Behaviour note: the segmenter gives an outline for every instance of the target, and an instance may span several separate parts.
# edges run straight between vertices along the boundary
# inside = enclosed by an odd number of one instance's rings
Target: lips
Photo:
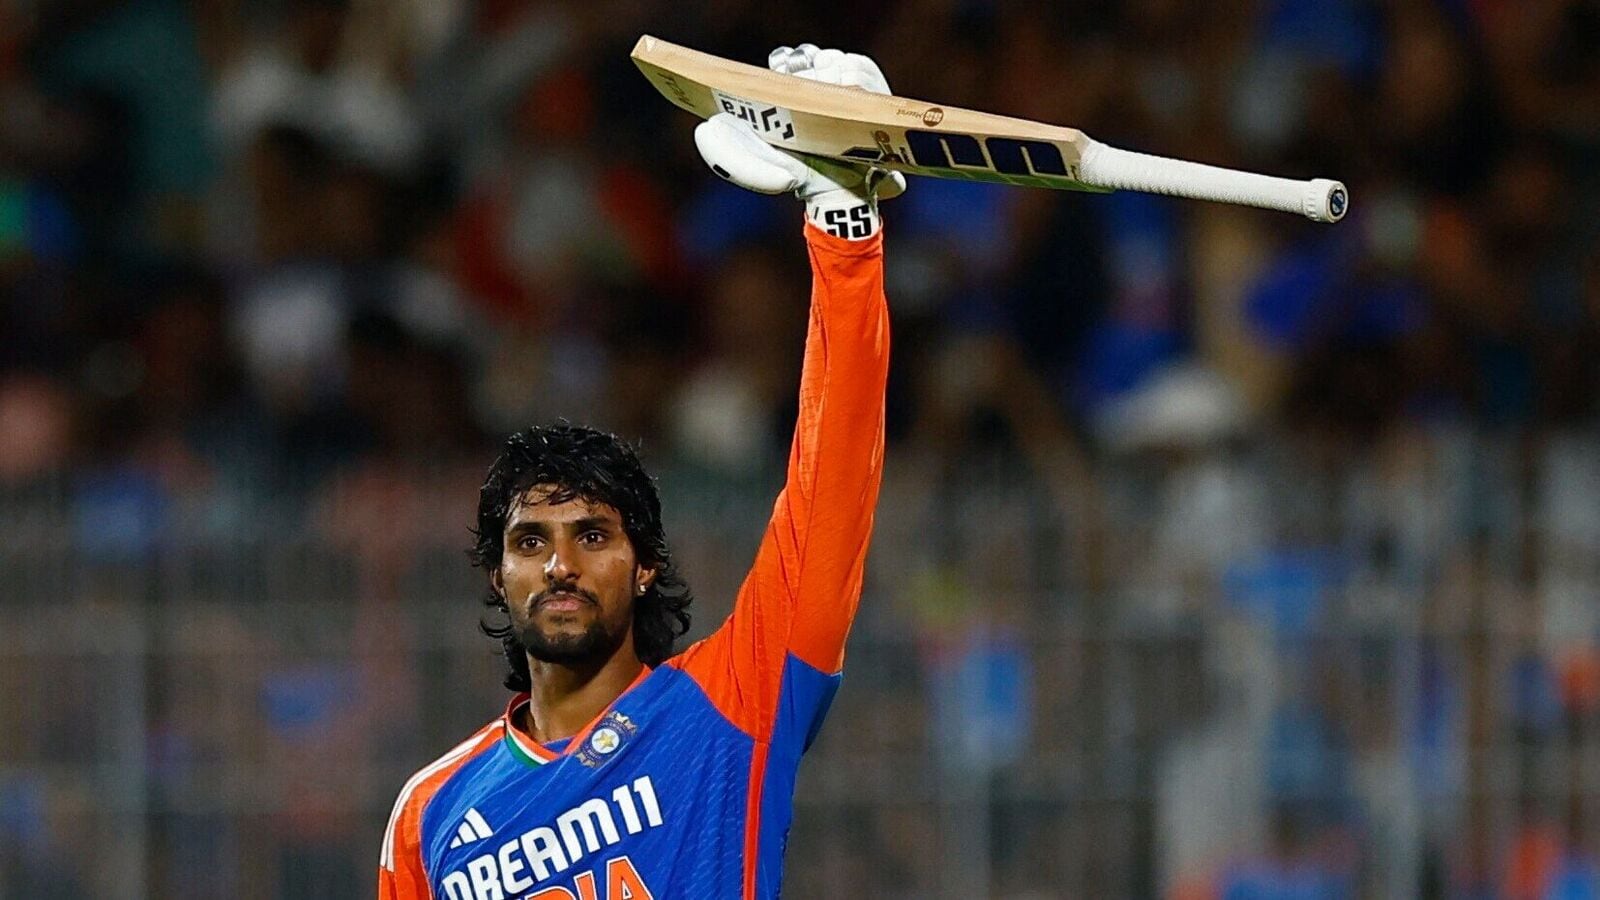
[[[558,591],[549,593],[538,598],[533,606],[537,610],[547,610],[557,612],[573,612],[595,603],[581,592]]]

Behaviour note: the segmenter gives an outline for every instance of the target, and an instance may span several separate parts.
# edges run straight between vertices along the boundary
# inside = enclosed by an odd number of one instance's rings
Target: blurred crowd
[[[1258,2],[1241,4],[872,2],[846,18],[732,1],[694,12],[647,3],[84,0],[7,0],[0,34],[3,298],[0,308],[0,472],[17,482],[62,463],[104,465],[142,455],[193,473],[255,472],[262,486],[295,467],[314,480],[363,461],[474,454],[510,427],[559,415],[604,425],[717,468],[741,469],[782,447],[806,281],[793,206],[740,192],[705,175],[688,139],[692,120],[653,93],[626,55],[647,30],[728,57],[759,60],[767,44],[801,35],[874,53],[902,91],[960,105],[1076,125],[1121,146],[1287,174],[1341,177],[1352,186],[1355,213],[1340,227],[1133,194],[1095,197],[926,180],[889,210],[893,299],[901,338],[894,401],[897,442],[945,433],[987,399],[963,372],[1022,366],[1075,437],[1095,449],[1162,439],[1175,429],[1239,430],[1258,420],[1374,433],[1397,421],[1459,421],[1537,427],[1589,417],[1596,359],[1596,135],[1600,130],[1600,12],[1587,2]],[[1212,401],[1198,421],[1175,422],[1161,412],[1174,370]]]
[[[1132,194],[1094,196],[921,179],[884,209],[894,335],[889,476],[863,640],[885,642],[817,752],[844,761],[862,730],[882,736],[884,756],[921,759],[943,798],[997,797],[994,816],[917,816],[889,801],[860,814],[800,812],[796,896],[845,896],[851,883],[917,892],[921,841],[956,841],[994,863],[977,895],[1088,896],[1064,883],[1187,897],[1600,896],[1599,793],[1585,754],[1600,750],[1600,408],[1600,4],[1590,0],[1130,0],[865,0],[851,5],[571,0],[0,0],[0,613],[23,623],[64,591],[84,609],[159,611],[178,594],[248,602],[309,597],[300,614],[350,641],[328,645],[215,602],[200,619],[172,621],[148,685],[147,803],[167,811],[148,883],[157,896],[362,894],[387,792],[494,704],[493,668],[471,649],[438,649],[397,623],[395,600],[451,600],[471,624],[463,548],[477,483],[502,434],[559,416],[636,437],[665,485],[709,626],[758,532],[792,425],[808,280],[795,203],[746,193],[708,175],[692,147],[692,119],[656,94],[627,57],[642,32],[758,64],[772,45],[807,40],[873,54],[901,94],[1076,127],[1120,147],[1350,185],[1353,212],[1332,228],[1273,213]],[[81,745],[92,689],[59,692],[10,673],[29,700],[0,711],[0,896],[105,896],[45,864],[52,793],[23,775],[58,746]],[[360,780],[324,771],[299,787],[273,861],[218,868],[216,847],[251,845],[255,831],[195,814],[170,774],[263,742],[303,772],[317,754],[376,760]],[[192,700],[181,670],[200,644],[216,656],[205,689],[234,678],[237,696]],[[1087,822],[1117,822],[1118,848],[1067,853],[1098,838]],[[44,653],[0,633],[0,663]],[[475,706],[439,685],[476,677]],[[978,756],[981,785],[957,778]]]

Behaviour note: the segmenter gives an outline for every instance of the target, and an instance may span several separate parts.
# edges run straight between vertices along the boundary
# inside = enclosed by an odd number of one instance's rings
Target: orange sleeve
[[[752,569],[741,588],[731,616],[718,631],[674,661],[697,680],[724,715],[748,733],[764,738],[774,720],[783,668],[789,654],[825,675],[838,672],[842,666],[844,647],[862,590],[864,566],[880,484],[884,449],[884,408],[889,354],[889,324],[883,284],[882,233],[854,242],[826,234],[808,223],[805,228],[813,279],[809,323],[800,385],[799,412],[785,479]]]
[[[378,900],[433,900],[434,896],[422,858],[422,817],[428,802],[453,774],[476,755],[492,747],[503,734],[504,720],[498,719],[491,722],[447,753],[414,774],[400,790],[384,833],[378,876]]]
[[[399,823],[403,830],[394,845],[393,870],[386,865],[379,865],[378,882],[378,900],[432,900],[433,895],[423,869],[419,846],[414,838],[418,832],[416,822],[406,822],[404,818]],[[411,836],[410,840],[406,839],[407,833]]]

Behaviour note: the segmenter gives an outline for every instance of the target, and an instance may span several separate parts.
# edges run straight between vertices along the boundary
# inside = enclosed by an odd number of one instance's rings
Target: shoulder
[[[432,798],[454,773],[469,761],[494,745],[504,732],[504,717],[498,717],[447,752],[415,772],[405,783],[398,794],[386,827],[382,849],[381,864],[385,869],[394,870],[397,843],[408,839],[413,843],[417,837],[415,832],[423,810]]]

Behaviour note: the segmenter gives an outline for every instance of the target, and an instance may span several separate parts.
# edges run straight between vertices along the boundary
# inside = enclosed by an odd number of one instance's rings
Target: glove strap
[[[865,197],[849,190],[834,190],[824,192],[806,200],[806,217],[818,228],[836,237],[851,240],[862,240],[872,237],[881,229],[881,221],[875,197],[869,192]]]

